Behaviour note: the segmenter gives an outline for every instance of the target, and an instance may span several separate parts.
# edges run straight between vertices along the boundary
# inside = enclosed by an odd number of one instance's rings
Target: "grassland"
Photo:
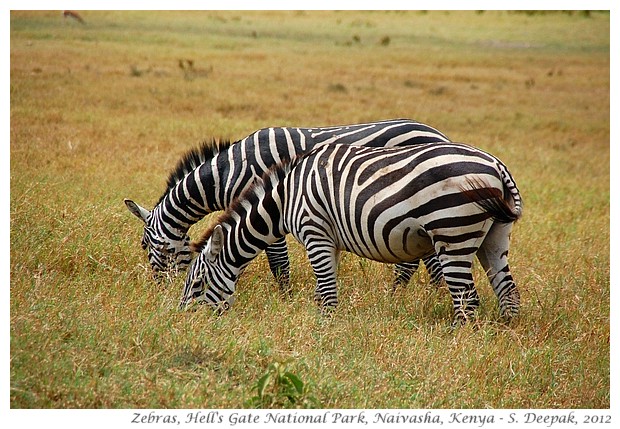
[[[10,243],[10,404],[12,408],[214,408],[319,406],[333,408],[606,408],[610,407],[610,21],[608,13],[531,15],[505,12],[83,12],[86,25],[63,19],[59,12],[12,12],[11,16]],[[391,268],[346,254],[340,269],[341,305],[331,319],[321,318],[312,300],[313,277],[302,247],[290,241],[294,294],[289,300],[280,297],[262,255],[249,267],[240,282],[234,309],[219,319],[204,310],[189,314],[176,312],[183,277],[172,278],[160,286],[153,283],[140,245],[141,226],[121,202],[127,196],[150,208],[163,191],[168,171],[187,148],[212,137],[236,139],[264,126],[315,126],[383,119],[408,116],[439,128],[454,140],[476,145],[497,155],[509,166],[522,192],[526,212],[514,229],[510,264],[523,296],[522,316],[514,327],[498,324],[497,302],[479,266],[475,273],[482,302],[477,323],[450,331],[450,301],[445,289],[433,290],[423,272],[408,287],[390,296]],[[292,404],[285,396],[285,370],[305,383]],[[270,370],[273,376],[262,398],[255,399],[257,382]],[[211,220],[211,216],[190,231],[193,236]]]

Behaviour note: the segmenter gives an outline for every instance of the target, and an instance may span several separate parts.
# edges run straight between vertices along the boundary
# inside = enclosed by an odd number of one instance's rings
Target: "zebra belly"
[[[363,231],[363,236],[349,237],[340,237],[341,250],[349,251],[363,257],[380,262],[391,263],[414,262],[434,252],[433,244],[430,238],[417,221],[409,219],[394,227],[389,225],[376,228],[371,236],[367,231]]]

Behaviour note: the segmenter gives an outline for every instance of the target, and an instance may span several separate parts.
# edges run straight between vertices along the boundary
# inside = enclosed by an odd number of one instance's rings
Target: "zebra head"
[[[234,301],[235,280],[226,275],[224,270],[220,269],[221,261],[219,257],[224,245],[224,233],[221,225],[217,225],[210,234],[208,241],[204,239],[197,243],[192,243],[192,249],[200,252],[199,256],[191,263],[185,283],[182,297],[179,306],[179,310],[186,310],[190,308],[192,303],[209,305],[218,313],[228,310]]]
[[[190,263],[192,259],[192,253],[190,250],[190,240],[187,233],[176,232],[170,231],[163,227],[157,216],[154,216],[154,211],[147,210],[131,200],[125,199],[124,201],[130,212],[143,221],[145,225],[141,244],[142,248],[147,250],[148,258],[150,264],[156,278],[160,279],[163,273],[184,270]]]

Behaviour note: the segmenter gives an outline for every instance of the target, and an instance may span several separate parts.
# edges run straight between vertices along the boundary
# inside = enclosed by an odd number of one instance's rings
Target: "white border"
[[[432,2],[410,2],[405,4],[401,1],[361,2],[345,2],[318,0],[310,2],[289,2],[266,0],[261,2],[241,1],[224,2],[206,1],[183,1],[146,3],[151,8],[163,10],[220,9],[250,9],[254,10],[287,9],[329,10],[334,9],[421,9],[433,10],[454,9],[468,10],[519,9],[568,9],[611,10],[610,60],[611,82],[611,118],[619,118],[616,103],[618,86],[616,82],[618,36],[617,1],[579,1],[559,2],[526,0],[517,2],[477,1],[461,2],[437,0]],[[6,398],[3,402],[2,423],[4,427],[27,427],[34,424],[43,427],[83,428],[88,425],[103,423],[107,427],[135,427],[141,425],[131,423],[137,413],[148,416],[151,410],[10,410],[10,353],[9,348],[10,316],[10,239],[9,234],[10,206],[8,186],[2,194],[3,211],[2,216],[4,227],[0,236],[6,252],[0,264],[5,293],[1,308],[6,322],[1,341],[6,345],[2,354],[3,374],[0,380]],[[567,417],[571,412],[580,423],[586,415],[612,415],[614,424],[619,422],[616,410],[618,403],[618,368],[612,346],[611,369],[611,410],[432,410],[433,415],[441,416],[445,428],[450,426],[451,413],[465,413],[472,416],[494,416],[495,424],[487,424],[494,426],[509,423],[512,415],[522,420],[527,412],[535,413],[542,418]],[[53,2],[9,0],[3,14],[4,22],[10,22],[10,10],[49,10],[61,5],[66,9],[144,10],[145,3],[133,1],[111,1],[100,4],[80,1]],[[6,137],[5,152],[1,159],[0,171],[9,179],[10,135],[10,68],[5,65],[2,70],[5,95],[2,128]],[[618,317],[615,311],[618,293],[613,291],[617,282],[617,271],[614,267],[618,250],[613,238],[618,236],[613,221],[610,226],[611,230],[611,330],[612,344],[616,337]],[[265,423],[267,413],[277,411],[263,410],[219,410],[224,419],[223,423],[209,426],[230,427],[229,420],[233,413],[259,416],[260,422],[256,424],[239,424],[233,427],[262,426],[282,426]],[[148,426],[196,426],[196,424],[181,424],[192,410],[152,410],[154,414],[176,416],[181,425],[152,423]],[[612,119],[610,134],[611,165],[617,165],[617,127]],[[10,24],[4,30],[7,37],[2,38],[5,58],[10,57]],[[369,425],[373,426],[370,418],[379,410],[340,410],[353,416],[365,411]],[[617,200],[612,191],[611,204],[611,220],[618,213]],[[401,414],[421,414],[427,410],[402,410]],[[527,427],[549,427],[549,421],[531,424]],[[307,412],[319,415],[327,411],[338,412],[338,410],[315,410]],[[611,168],[611,185],[615,185],[617,176]],[[460,427],[480,427],[479,424],[454,424]],[[300,424],[295,427],[316,427],[320,424]],[[416,427],[437,427],[437,425],[421,423]],[[345,425],[351,427],[367,426],[353,423]],[[399,410],[384,410],[384,412],[395,413]],[[298,410],[290,413],[302,413]]]

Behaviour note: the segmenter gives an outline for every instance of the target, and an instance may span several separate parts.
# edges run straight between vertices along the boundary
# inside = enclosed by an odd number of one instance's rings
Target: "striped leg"
[[[475,311],[479,305],[479,298],[473,281],[472,268],[475,248],[463,247],[448,251],[443,243],[435,244],[437,252],[438,258],[441,264],[446,285],[452,298],[454,311],[453,322],[453,326],[461,325],[468,321],[473,319]]]
[[[400,286],[404,287],[409,283],[413,275],[419,267],[419,261],[416,262],[396,264],[394,269],[395,275],[395,279],[393,285],[393,290],[396,290]],[[432,254],[422,259],[431,279],[431,283],[438,288],[443,282],[443,273],[441,265],[436,255]]]
[[[432,254],[422,259],[426,268],[426,269],[430,276],[431,282],[434,286],[439,287],[442,285],[444,278],[441,264],[436,254]]]
[[[395,279],[393,285],[393,292],[399,287],[405,287],[410,281],[413,275],[417,270],[419,266],[419,261],[408,263],[401,263],[394,266]]]
[[[314,297],[315,301],[321,306],[321,310],[328,313],[337,306],[338,302],[337,289],[337,278],[336,280],[339,253],[333,246],[324,243],[307,246],[308,257],[314,273],[316,277],[316,285]]]
[[[281,238],[270,246],[265,250],[270,268],[271,271],[279,285],[281,292],[287,294],[291,294],[290,281],[290,266],[287,248],[286,238]]]
[[[507,259],[508,255],[509,240],[512,224],[507,224],[495,223],[485,238],[477,254],[478,258],[486,272],[495,293],[498,298],[501,317],[506,323],[518,315],[520,304],[520,295],[511,274]]]

